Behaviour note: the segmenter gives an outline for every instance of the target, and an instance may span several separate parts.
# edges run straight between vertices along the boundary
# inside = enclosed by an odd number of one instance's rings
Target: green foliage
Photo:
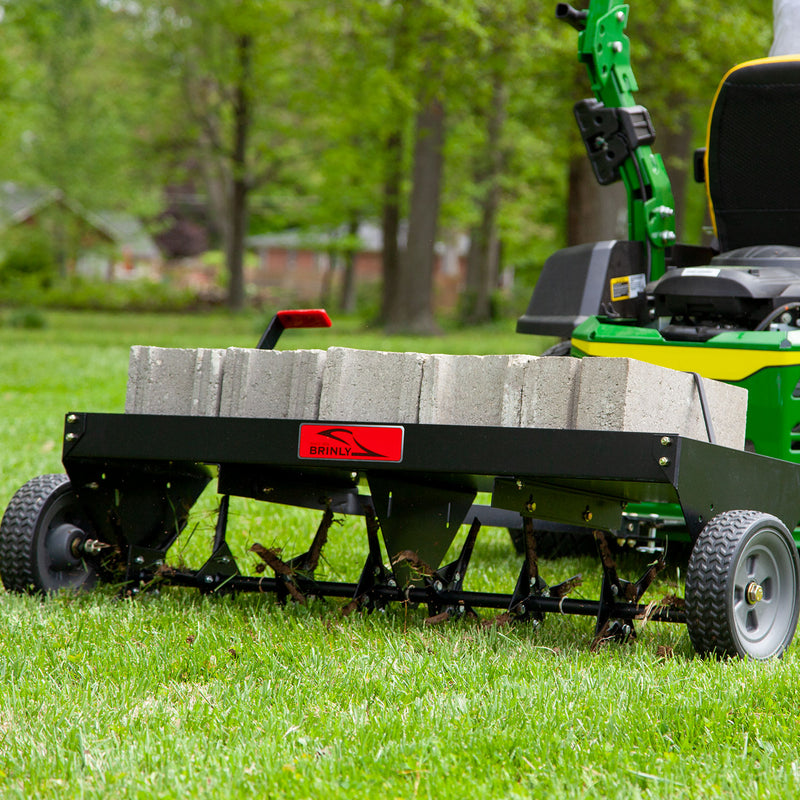
[[[588,94],[588,82],[576,60],[576,32],[553,19],[552,6],[539,0],[305,0],[301,4],[287,0],[143,0],[139,2],[30,0],[2,3],[4,46],[0,61],[0,179],[60,188],[92,210],[115,207],[154,213],[164,185],[179,185],[194,211],[202,203],[218,238],[229,229],[225,209],[233,179],[244,180],[254,230],[315,226],[333,229],[352,219],[381,219],[387,178],[395,168],[401,173],[399,208],[406,215],[415,112],[426,95],[440,94],[447,113],[446,163],[440,229],[469,230],[480,220],[488,193],[500,186],[496,224],[506,262],[531,279],[547,254],[565,242],[568,160],[580,152],[571,111],[574,101]],[[634,0],[629,21],[633,66],[641,88],[636,98],[649,107],[658,132],[693,131],[693,145],[701,145],[707,109],[719,78],[734,62],[767,54],[770,37],[769,8],[754,0],[737,4],[735,15],[723,1]],[[504,97],[499,139],[489,135],[496,88]],[[698,228],[703,198],[692,200],[693,229]],[[669,154],[672,167],[688,164],[690,152]],[[236,141],[237,120],[247,122],[244,140]],[[242,62],[237,46],[246,37],[249,57]],[[666,135],[659,135],[655,148],[668,144]],[[399,151],[386,145],[399,140]]]
[[[0,263],[0,285],[21,280],[40,286],[50,281],[55,275],[57,266],[52,243],[45,232],[39,228],[22,225],[5,232],[2,240],[3,254]]]
[[[7,316],[7,324],[13,328],[19,328],[31,330],[37,330],[47,327],[47,319],[43,313],[37,308],[21,308],[15,310]]]
[[[185,311],[196,310],[203,307],[203,302],[191,290],[178,290],[165,283],[144,280],[113,283],[107,283],[76,277],[51,281],[46,286],[29,281],[12,281],[4,285],[0,284],[0,305],[19,308],[51,308],[79,310],[124,310],[141,312],[174,311]]]

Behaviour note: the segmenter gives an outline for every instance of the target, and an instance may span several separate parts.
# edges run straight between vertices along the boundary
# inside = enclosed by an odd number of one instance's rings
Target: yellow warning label
[[[610,297],[612,302],[638,298],[637,297],[646,290],[646,276],[642,273],[634,274],[610,279]]]
[[[630,299],[630,281],[628,276],[613,278],[610,281],[610,296],[612,302],[623,300]]]

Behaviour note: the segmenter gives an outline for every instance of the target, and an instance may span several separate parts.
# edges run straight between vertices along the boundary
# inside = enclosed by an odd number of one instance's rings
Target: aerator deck
[[[204,592],[259,591],[302,602],[311,597],[344,598],[343,611],[381,607],[391,602],[426,603],[432,622],[475,612],[477,608],[500,609],[506,619],[539,620],[547,613],[595,616],[597,639],[630,636],[634,619],[686,623],[697,650],[767,657],[781,651],[793,637],[798,592],[786,590],[797,575],[797,554],[789,532],[800,517],[800,466],[670,434],[409,424],[387,425],[317,421],[121,414],[69,413],[66,418],[63,460],[69,479],[46,475],[27,484],[15,497],[4,520],[0,564],[7,588],[44,590],[87,585],[116,575],[131,591],[153,582],[195,587]],[[667,502],[679,504],[698,553],[730,538],[731,525],[747,561],[733,570],[735,587],[727,586],[725,573],[700,563],[689,566],[686,604],[642,605],[642,597],[665,560],[654,561],[636,583],[619,579],[609,546],[628,503]],[[254,547],[274,576],[242,576],[226,540],[228,505],[231,495],[320,510],[323,518],[306,551],[289,560],[261,546]],[[595,601],[569,598],[575,579],[550,587],[539,573],[535,534],[542,521],[583,529],[597,540],[603,574],[601,596]],[[523,528],[525,553],[514,593],[465,591],[464,582],[478,531],[489,524]],[[355,584],[317,580],[314,575],[335,514],[364,517],[367,548],[360,579]],[[211,554],[199,570],[169,566],[168,551],[186,524],[192,506],[216,472],[221,500]],[[462,524],[471,526],[457,560],[441,563]],[[14,562],[13,542],[33,548],[34,557]],[[476,492],[491,492],[491,505],[475,504]],[[719,629],[719,604],[734,621]],[[754,534],[759,547],[746,545]]]

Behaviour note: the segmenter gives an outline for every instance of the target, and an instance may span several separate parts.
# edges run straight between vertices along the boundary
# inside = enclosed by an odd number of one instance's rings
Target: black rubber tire
[[[739,510],[722,513],[709,521],[698,538],[691,553],[686,576],[686,605],[687,627],[693,645],[698,654],[761,660],[781,656],[794,637],[800,610],[800,560],[793,537],[780,520],[763,512]],[[756,596],[760,588],[764,599]]]
[[[553,345],[541,354],[542,357],[560,357],[569,356],[571,352],[571,340],[564,340],[566,341],[561,341]]]
[[[92,536],[91,526],[77,503],[67,475],[49,474],[32,479],[18,490],[7,507],[0,526],[0,577],[6,590],[11,592],[48,593],[63,589],[76,590],[92,588],[97,580],[97,568],[89,560],[73,557],[69,545],[72,539]]]

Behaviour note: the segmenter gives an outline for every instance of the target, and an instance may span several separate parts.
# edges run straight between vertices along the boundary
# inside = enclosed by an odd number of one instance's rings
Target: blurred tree
[[[5,178],[58,188],[68,196],[94,209],[131,203],[131,197],[142,192],[134,167],[132,132],[140,121],[144,103],[135,76],[124,71],[126,41],[124,21],[97,0],[28,0],[24,3],[7,3],[3,19],[4,42],[13,54],[13,84],[6,99],[8,125],[4,139],[7,154],[15,156],[6,161]]]
[[[209,0],[200,4],[185,0],[142,0],[139,32],[154,96],[160,97],[161,119],[153,128],[151,142],[162,158],[161,163],[179,168],[191,163],[198,165],[205,184],[209,209],[222,236],[229,280],[227,301],[233,310],[242,308],[245,301],[244,250],[253,193],[260,187],[298,186],[307,167],[301,160],[306,143],[297,116],[297,74],[309,48],[303,6],[284,0]]]

